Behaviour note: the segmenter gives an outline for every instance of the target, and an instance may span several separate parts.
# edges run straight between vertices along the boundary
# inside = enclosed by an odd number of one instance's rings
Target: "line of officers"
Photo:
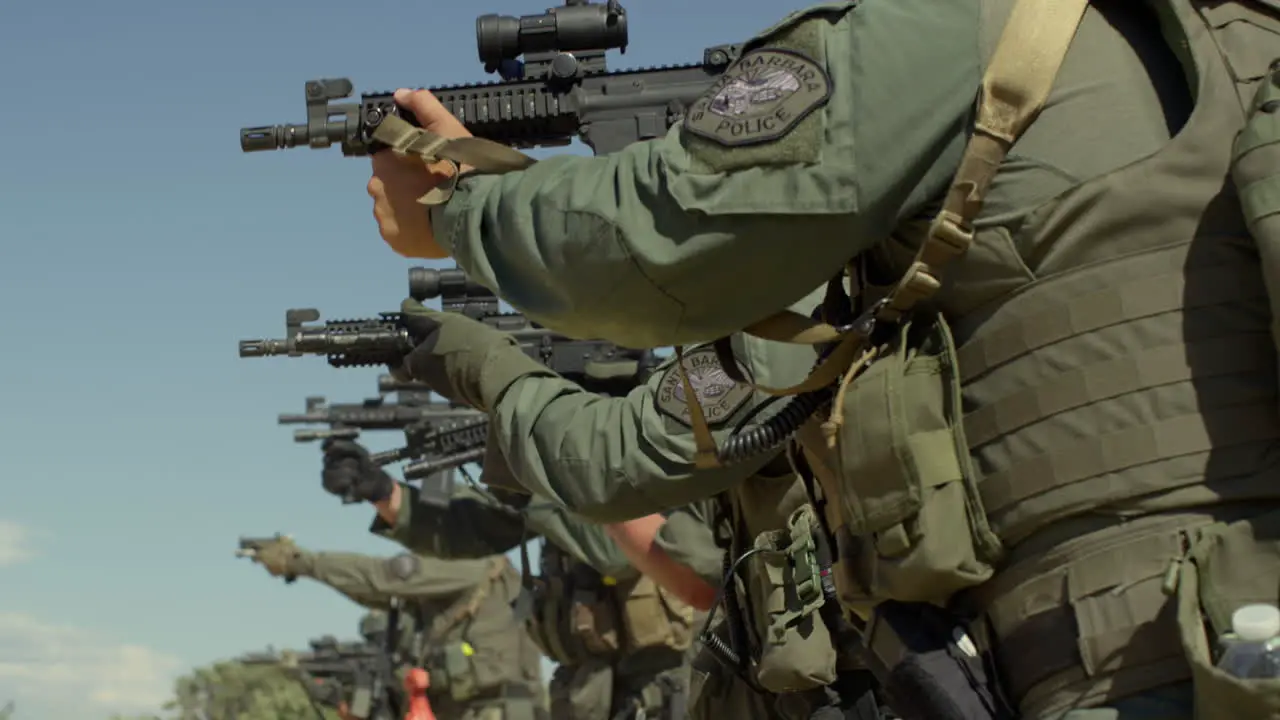
[[[491,431],[482,481],[521,514],[504,536],[489,498],[463,495],[436,513],[345,443],[326,448],[324,487],[374,504],[374,530],[403,543],[414,555],[358,571],[297,552],[295,572],[345,584],[405,593],[412,579],[450,576],[433,558],[472,563],[499,616],[527,584],[538,602],[526,636],[473,621],[466,713],[537,714],[538,694],[517,703],[521,647],[539,646],[561,666],[551,684],[552,717],[711,716],[790,718],[900,716],[909,720],[1242,720],[1280,719],[1280,680],[1235,678],[1214,665],[1239,606],[1280,600],[1280,373],[1280,3],[1275,0],[987,0],[958,2],[838,0],[793,13],[745,43],[740,56],[667,134],[600,157],[531,158],[476,137],[428,91],[396,91],[396,102],[419,121],[383,120],[368,188],[382,240],[406,258],[453,258],[466,274],[536,322],[572,337],[604,339],[635,348],[677,346],[679,356],[621,396],[597,393],[526,358],[511,338],[460,315],[402,306],[417,345],[401,369],[442,396],[488,413]],[[482,559],[516,546],[527,526],[549,541],[540,585]],[[712,615],[710,635],[696,632],[699,612]]]
[[[690,419],[674,357],[654,372],[629,357],[591,367],[611,394],[591,392],[592,376],[579,385],[536,368],[517,345],[482,324],[454,315],[465,334],[478,368],[456,363],[444,373],[422,372],[451,401],[481,398],[494,364],[519,366],[528,398],[513,411],[532,416],[546,411],[545,399],[577,392],[583,405],[565,416],[560,447],[542,447],[532,438],[524,452],[503,457],[490,443],[479,483],[450,483],[447,497],[392,478],[356,440],[330,439],[324,443],[322,487],[331,494],[371,503],[376,513],[369,531],[400,544],[409,552],[391,557],[306,550],[285,537],[263,545],[249,556],[274,576],[311,578],[373,611],[361,621],[361,634],[371,638],[385,626],[385,612],[398,601],[401,647],[416,649],[416,665],[429,671],[432,712],[440,719],[674,720],[728,713],[735,718],[880,720],[894,716],[853,646],[840,650],[824,606],[809,492],[780,450],[731,468],[705,474],[672,459],[693,453]],[[683,354],[692,389],[715,429],[729,429],[754,416],[769,401],[727,375],[708,346]],[[564,498],[529,494],[517,484],[523,475],[619,484],[596,503],[570,509]],[[691,497],[685,505],[636,518],[633,493]],[[549,684],[543,684],[540,655],[557,663]],[[538,561],[531,563],[524,543],[542,540]],[[522,563],[512,564],[505,553],[519,548]],[[645,448],[658,448],[674,457],[648,456]]]

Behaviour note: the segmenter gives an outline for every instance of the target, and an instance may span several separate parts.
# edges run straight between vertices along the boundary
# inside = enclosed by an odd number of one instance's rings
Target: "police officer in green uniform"
[[[687,703],[688,657],[696,624],[695,609],[638,572],[600,526],[582,520],[553,505],[500,489],[486,490],[460,485],[444,505],[424,502],[417,487],[398,483],[368,459],[368,453],[354,442],[335,442],[326,446],[324,487],[332,493],[372,501],[379,512],[371,530],[417,553],[446,559],[481,557],[514,549],[536,537],[543,537],[539,573],[527,567],[530,596],[529,636],[558,665],[550,685],[552,716],[569,720],[597,718],[684,718]],[[696,544],[698,534],[709,535],[709,528],[685,525],[686,540]]]
[[[395,597],[406,604],[401,613],[402,638],[414,644],[420,666],[430,674],[428,697],[435,714],[442,720],[534,720],[545,716],[546,702],[537,650],[521,631],[511,608],[520,591],[520,577],[502,554],[476,559],[444,560],[407,554],[386,558],[347,553],[312,552],[301,549],[285,537],[259,547],[251,557],[273,576],[289,578],[306,577],[329,586],[364,607],[386,611]]]

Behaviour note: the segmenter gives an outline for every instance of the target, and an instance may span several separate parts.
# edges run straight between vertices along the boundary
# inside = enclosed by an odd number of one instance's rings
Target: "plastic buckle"
[[[973,233],[971,229],[966,229],[954,219],[946,214],[941,214],[932,225],[924,242],[936,241],[935,248],[942,249],[948,260],[965,253],[973,243]]]

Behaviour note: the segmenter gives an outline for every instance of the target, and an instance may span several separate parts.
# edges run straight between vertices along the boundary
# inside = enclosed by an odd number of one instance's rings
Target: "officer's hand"
[[[373,173],[367,187],[368,194],[374,199],[374,215],[384,241],[401,256],[417,258],[442,258],[448,255],[437,243],[431,226],[428,208],[418,202],[419,198],[449,179],[454,168],[448,161],[426,166],[420,158],[399,156],[389,152],[380,152],[372,157]],[[402,89],[395,93],[396,103],[414,113],[422,128],[446,138],[470,137],[472,133],[427,90],[411,91]]]
[[[304,554],[289,537],[281,537],[258,546],[248,555],[252,561],[261,565],[274,577],[285,577],[291,580],[303,572],[305,568],[305,561]]]
[[[391,495],[395,485],[395,480],[372,461],[367,450],[357,443],[349,440],[328,439],[321,445],[324,452],[322,476],[322,484],[325,490],[340,497],[376,503],[387,499]]]
[[[411,111],[423,129],[449,139],[468,137],[472,137],[472,134],[453,113],[443,106],[429,90],[417,90],[399,89],[394,94],[394,99],[398,105]]]
[[[488,405],[515,379],[529,374],[554,375],[551,370],[527,357],[512,336],[458,313],[430,310],[414,299],[406,299],[401,306],[405,324],[419,345],[404,359],[402,373],[427,384],[437,393],[453,402],[488,411]]]

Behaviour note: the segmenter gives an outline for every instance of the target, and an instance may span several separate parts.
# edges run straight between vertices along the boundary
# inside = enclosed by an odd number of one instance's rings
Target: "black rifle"
[[[278,414],[278,424],[324,424],[363,430],[402,430],[430,418],[452,417],[461,418],[475,415],[477,411],[463,406],[421,398],[407,401],[403,393],[400,402],[392,403],[381,397],[367,399],[357,404],[329,404],[323,396],[306,397],[304,414]]]
[[[441,270],[414,267],[409,274],[410,296],[420,301],[440,296],[444,310],[464,313],[514,337],[525,353],[562,376],[580,383],[598,385],[599,368],[611,365],[623,370],[617,373],[626,386],[634,385],[636,376],[657,363],[651,350],[625,350],[608,341],[573,339],[536,325],[520,314],[500,312],[497,298],[489,291],[469,281],[459,269]],[[421,339],[412,337],[400,313],[382,313],[376,318],[325,321],[321,324],[307,325],[320,317],[317,309],[291,309],[286,312],[286,337],[273,340],[243,340],[239,342],[239,357],[324,355],[332,367],[398,366]]]
[[[433,87],[429,89],[473,135],[518,148],[564,146],[577,136],[597,154],[608,154],[637,141],[661,137],[738,57],[740,45],[722,45],[705,49],[700,63],[611,71],[607,68],[605,54],[610,49],[626,50],[628,39],[626,11],[617,0],[601,3],[569,0],[541,15],[516,17],[487,14],[476,19],[478,55],[487,73],[498,73],[502,81]],[[317,150],[338,143],[345,157],[364,156],[383,148],[371,136],[387,115],[396,115],[417,124],[411,113],[401,113],[390,92],[363,93],[359,102],[339,102],[352,96],[354,84],[347,78],[309,80],[305,85],[306,123],[242,128],[239,135],[243,153],[306,146]]]
[[[346,663],[321,661],[316,660],[313,653],[287,650],[278,652],[271,650],[266,652],[247,653],[234,659],[242,665],[276,667],[298,681],[307,695],[308,701],[319,720],[324,720],[327,716],[322,707],[337,709],[348,700],[354,689],[357,669]]]
[[[330,428],[297,430],[294,434],[294,442],[311,442],[328,439],[357,439],[362,430],[400,430],[405,433],[406,447],[373,454],[372,459],[377,465],[386,465],[421,456],[423,452],[415,448],[430,444],[432,435],[459,422],[471,421],[484,416],[479,411],[445,402],[420,402],[392,404],[381,398],[367,399],[359,404],[342,404],[328,405],[322,396],[306,397],[306,412],[302,414],[282,414],[278,416],[278,424],[328,424]]]
[[[332,635],[309,640],[310,651],[288,651],[246,654],[237,659],[239,663],[250,665],[275,665],[291,673],[302,685],[312,703],[335,708],[341,703],[346,703],[352,717],[368,720],[400,720],[402,702],[397,690],[394,669],[400,659],[389,634],[386,646],[382,647],[366,642],[339,642]]]
[[[467,423],[461,423],[437,433],[430,439],[430,443],[422,446],[418,456],[426,459],[407,465],[403,472],[405,479],[410,480],[426,478],[455,469],[468,463],[479,462],[483,459],[488,433],[488,419],[482,419]]]

